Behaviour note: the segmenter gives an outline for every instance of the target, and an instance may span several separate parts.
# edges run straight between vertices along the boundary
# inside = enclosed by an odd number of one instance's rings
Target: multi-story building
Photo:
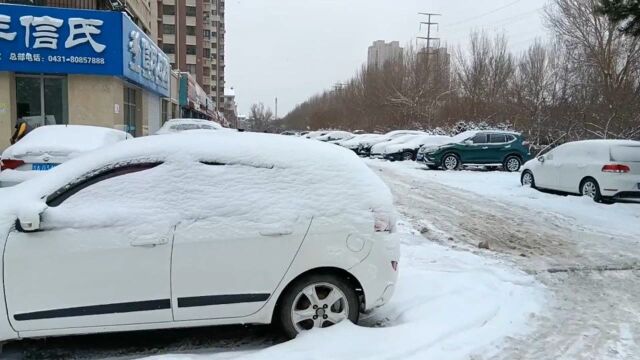
[[[224,97],[224,115],[227,121],[233,126],[237,128],[238,127],[237,118],[238,120],[237,104],[235,99],[236,95],[235,91],[233,87],[225,89]]]
[[[368,49],[368,67],[373,68],[382,68],[384,64],[390,61],[396,60],[401,58],[403,53],[403,49],[400,45],[398,41],[387,43],[383,40],[378,40],[373,43]]]
[[[224,108],[224,43],[225,29],[224,18],[225,4],[224,0],[157,0],[158,15],[157,19],[158,35],[158,43],[169,56],[173,68],[183,72],[188,72],[195,78],[197,82],[216,104],[218,111],[222,112]]]

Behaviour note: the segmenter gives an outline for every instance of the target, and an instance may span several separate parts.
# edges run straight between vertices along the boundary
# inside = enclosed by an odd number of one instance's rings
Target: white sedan
[[[592,197],[596,201],[610,202],[617,200],[640,201],[640,142],[625,140],[588,140],[563,144],[546,154],[528,162],[524,165],[521,179],[522,184],[537,188]]]
[[[396,286],[399,255],[399,244],[391,193],[384,183],[351,151],[333,145],[277,135],[193,131],[187,134],[138,138],[87,154],[54,168],[47,178],[34,178],[11,189],[0,189],[0,245],[4,250],[0,274],[4,291],[0,293],[0,341],[33,337],[232,324],[257,324],[278,323],[291,338],[306,330],[330,326],[346,319],[357,323],[360,313],[372,310],[388,302]]]
[[[92,126],[70,125],[51,125],[36,128],[15,144],[6,149],[2,154],[0,171],[0,187],[6,187],[15,185],[26,180],[46,173],[54,167],[72,158],[93,150],[133,138],[128,133],[114,129]]]
[[[166,122],[155,134],[158,135],[163,135],[176,133],[184,131],[195,130],[228,130],[218,123],[213,121],[208,120],[198,119],[183,118],[181,119],[172,119]]]

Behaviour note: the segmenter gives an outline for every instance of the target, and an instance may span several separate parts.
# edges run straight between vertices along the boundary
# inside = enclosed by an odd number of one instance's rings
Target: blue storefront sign
[[[0,4],[0,71],[5,71],[26,73],[107,75],[122,77],[162,96],[168,97],[170,92],[170,66],[168,58],[147,35],[130,20],[128,16],[120,12],[70,9]]]

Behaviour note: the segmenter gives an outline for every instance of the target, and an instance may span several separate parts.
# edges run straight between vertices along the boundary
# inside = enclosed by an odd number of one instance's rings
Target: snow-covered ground
[[[399,285],[392,302],[361,321],[360,327],[347,322],[331,328],[311,332],[291,341],[260,350],[191,355],[183,354],[155,356],[147,359],[160,360],[287,359],[467,359],[473,355],[496,353],[500,347],[500,341],[507,336],[526,333],[530,329],[527,323],[543,308],[545,300],[545,289],[531,277],[498,261],[486,259],[468,252],[456,251],[429,241],[414,231],[407,231],[403,247]]]

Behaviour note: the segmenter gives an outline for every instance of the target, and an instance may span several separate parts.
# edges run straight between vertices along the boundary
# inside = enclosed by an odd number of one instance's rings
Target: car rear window
[[[611,160],[621,162],[640,162],[640,145],[631,145],[627,146],[611,146]]]

